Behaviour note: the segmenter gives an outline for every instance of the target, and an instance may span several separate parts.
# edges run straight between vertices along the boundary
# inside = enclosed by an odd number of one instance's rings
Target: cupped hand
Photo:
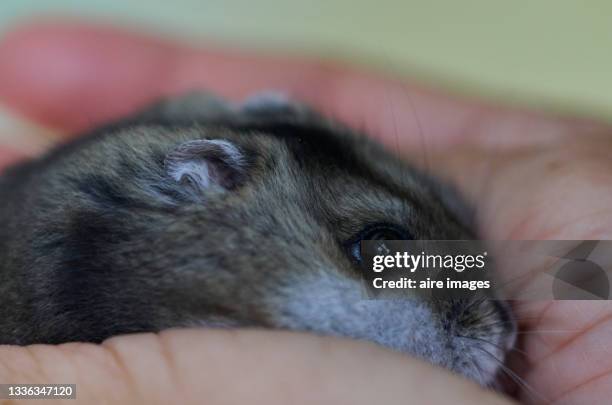
[[[280,90],[376,137],[393,150],[426,169],[453,180],[476,207],[483,236],[493,239],[609,239],[612,233],[612,127],[605,124],[452,97],[414,83],[392,79],[343,65],[208,47],[196,49],[111,28],[71,23],[40,23],[8,33],[0,45],[0,104],[49,132],[67,136],[134,111],[157,98],[202,87],[236,101],[260,90]],[[79,344],[57,346],[7,347],[0,348],[0,381],[26,382],[80,382],[83,398],[130,403],[170,403],[235,403],[247,401],[255,403],[428,403],[502,401],[466,382],[414,359],[404,358],[367,344],[277,332],[168,331],[158,335],[138,335],[114,338],[100,346]],[[530,403],[607,403],[612,392],[612,304],[605,301],[551,301],[520,304],[514,309],[521,324],[520,341],[519,399]],[[0,148],[0,164],[15,160],[16,154]],[[4,142],[24,142],[17,134],[0,134]],[[29,133],[30,138],[46,145],[47,138]]]

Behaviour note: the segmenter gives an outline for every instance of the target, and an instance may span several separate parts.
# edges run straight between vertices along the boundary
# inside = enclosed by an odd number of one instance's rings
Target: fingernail
[[[35,156],[48,149],[60,139],[60,133],[54,130],[48,129],[27,120],[4,106],[0,105],[0,149],[7,149],[19,155],[28,156]]]

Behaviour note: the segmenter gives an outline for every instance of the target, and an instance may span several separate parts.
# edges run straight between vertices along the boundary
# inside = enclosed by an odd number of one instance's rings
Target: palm
[[[612,213],[608,208],[612,193],[611,181],[612,163],[609,158],[612,140],[587,133],[570,138],[560,137],[549,140],[544,147],[523,143],[496,151],[490,150],[463,154],[455,152],[455,157],[446,159],[450,164],[448,168],[460,180],[470,181],[465,187],[478,202],[481,223],[486,224],[484,232],[493,239],[556,239],[560,240],[609,239],[612,228]],[[512,363],[526,384],[520,384],[518,396],[526,402],[585,403],[603,403],[610,391],[612,372],[612,349],[608,343],[612,330],[612,304],[608,301],[535,301],[515,303],[515,311],[521,325],[519,336],[520,351],[513,353]],[[469,164],[479,159],[481,164]]]
[[[601,403],[609,392],[612,373],[612,358],[608,342],[612,328],[612,306],[609,301],[549,301],[518,304],[516,311],[519,319],[524,318],[522,329],[522,345],[528,364],[523,376],[534,392],[521,391],[521,398],[533,401],[541,400],[538,396],[560,403]],[[611,168],[609,159],[601,157],[597,162],[597,150],[610,150],[612,145],[607,139],[602,146],[598,141],[590,140],[593,153],[573,157],[571,164],[564,164],[562,169],[546,171],[542,168],[530,183],[524,179],[514,187],[506,185],[521,195],[517,198],[505,199],[514,207],[506,207],[500,202],[498,209],[510,211],[508,223],[503,226],[510,232],[509,237],[527,239],[605,239],[609,237],[612,226],[612,216],[606,205],[612,196],[612,189],[604,183],[600,171],[606,165]],[[553,165],[549,159],[566,163],[570,145],[560,145],[561,150],[543,152],[541,159],[542,165]]]
[[[126,112],[159,94],[202,86],[232,97],[240,97],[263,88],[281,88],[356,126],[364,127],[388,145],[428,169],[453,178],[477,207],[484,234],[492,239],[607,239],[612,232],[612,213],[608,208],[612,193],[612,162],[609,158],[612,141],[598,135],[611,131],[604,125],[539,116],[532,113],[502,109],[454,100],[412,87],[405,90],[402,84],[374,79],[352,71],[325,68],[304,62],[264,59],[192,51],[119,32],[74,26],[50,26],[17,33],[0,47],[0,60],[11,61],[0,67],[0,99],[30,117],[70,133]],[[560,403],[584,403],[603,402],[612,392],[612,351],[607,342],[612,333],[612,303],[591,301],[556,301],[519,304],[514,308],[521,323],[520,344],[523,353],[515,354],[522,366],[515,368],[530,388],[519,388],[518,396],[529,403],[555,399]],[[54,49],[74,66],[84,68],[77,81],[58,74],[64,82],[26,80],[24,64],[31,64],[30,71],[46,64]],[[173,69],[151,66],[150,59],[168,61],[169,55],[174,56]],[[106,60],[118,65],[101,72],[93,61]],[[242,75],[242,67],[251,66],[249,77]],[[143,59],[134,58],[141,52]],[[0,164],[4,158],[0,149]]]
[[[428,147],[423,133],[413,132],[406,136],[395,128],[390,132],[384,132],[385,122],[381,123],[379,134],[391,148],[397,148],[399,135],[403,137],[404,152],[421,166],[453,179],[476,206],[483,234],[488,238],[496,240],[566,240],[609,239],[612,235],[612,211],[608,208],[612,197],[612,172],[610,128],[583,122],[559,120],[525,114],[519,111],[502,111],[488,107],[463,105],[457,108],[464,114],[453,122],[434,123],[441,131],[437,134],[443,141]],[[527,403],[605,403],[612,391],[612,349],[608,343],[612,334],[612,303],[608,301],[535,301],[516,303],[514,309],[520,324],[519,347],[512,355],[510,362],[520,379],[516,396]],[[418,114],[421,107],[427,117],[448,106],[447,102],[432,102],[435,97],[424,95],[410,100],[412,111]],[[421,119],[419,131],[427,128],[428,121]]]

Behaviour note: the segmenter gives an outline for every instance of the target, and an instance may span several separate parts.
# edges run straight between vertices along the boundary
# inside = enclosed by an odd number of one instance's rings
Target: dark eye
[[[347,242],[347,246],[348,252],[352,259],[359,263],[363,260],[361,252],[361,241],[368,240],[407,240],[411,239],[407,231],[398,226],[390,224],[375,224],[367,227]]]

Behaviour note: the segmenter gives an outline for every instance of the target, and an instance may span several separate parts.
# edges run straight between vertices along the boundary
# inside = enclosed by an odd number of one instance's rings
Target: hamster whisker
[[[529,394],[532,398],[536,399],[540,403],[549,403],[550,401],[546,399],[543,395],[536,390],[521,377],[507,366],[494,355],[481,347],[475,347],[483,353],[487,355],[500,366],[500,370],[502,371]]]
[[[471,364],[478,375],[480,380],[481,381],[485,381],[485,380],[482,368],[473,358],[469,358]]]
[[[420,118],[413,100],[412,96],[409,91],[403,83],[401,87],[407,99],[418,130],[419,135],[423,152],[423,166],[426,173],[430,172],[431,170],[428,153],[428,146],[427,141]],[[397,127],[396,130],[397,133]]]
[[[485,380],[482,368],[472,357],[468,357],[469,362],[470,361],[472,368],[478,376],[480,381],[485,381]],[[463,348],[467,353],[467,347],[464,341],[463,340],[459,341],[461,342]],[[470,339],[469,337],[463,336],[458,335],[458,337],[466,339]],[[485,386],[489,386],[489,381]],[[494,388],[496,387],[491,387]]]
[[[580,329],[568,329],[562,330],[564,329],[558,330],[539,330],[535,329],[535,330],[520,331],[516,333],[522,335],[530,334],[549,333],[561,333],[576,332],[580,332]]]
[[[483,324],[483,327],[487,327],[490,328],[498,326],[510,326],[514,325],[516,319],[493,321],[495,322],[486,322],[495,318],[496,313],[494,308],[493,308],[475,318],[475,319],[470,320],[474,323]]]
[[[490,345],[494,347],[503,351],[507,349],[500,345],[483,338],[474,337],[474,336],[457,335],[458,337],[471,340],[482,342]],[[528,353],[522,350],[515,347],[511,349],[511,350],[521,354],[526,357],[528,357]]]
[[[461,316],[462,315],[468,311],[472,310],[473,308],[482,304],[487,298],[486,296],[482,296],[482,297],[475,299],[463,309]]]
[[[484,326],[491,327],[492,327],[500,325],[511,325],[515,323],[523,323],[529,321],[535,321],[540,319],[536,317],[526,318],[521,318],[515,317],[511,320],[502,320],[488,323]],[[481,318],[480,320],[485,320],[485,318]]]

